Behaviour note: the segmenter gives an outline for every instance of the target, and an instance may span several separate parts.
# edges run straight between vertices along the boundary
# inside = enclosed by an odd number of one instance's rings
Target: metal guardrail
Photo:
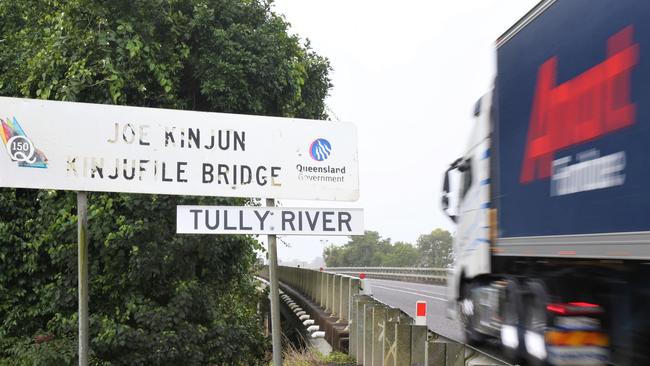
[[[439,366],[501,366],[507,364],[475,349],[444,337],[428,330],[427,326],[414,324],[414,319],[399,309],[391,307],[377,300],[370,295],[361,295],[362,280],[348,275],[310,269],[280,266],[278,270],[279,281],[292,289],[300,292],[316,306],[323,309],[333,324],[314,331],[325,331],[325,337],[335,350],[344,351],[356,359],[358,365],[373,366],[410,366],[414,365]],[[262,276],[268,276],[268,269],[262,271]]]
[[[362,272],[369,278],[386,279],[391,280],[430,283],[438,284],[442,285],[446,284],[448,269],[444,268],[403,267],[402,267],[326,267],[323,271],[357,276]]]

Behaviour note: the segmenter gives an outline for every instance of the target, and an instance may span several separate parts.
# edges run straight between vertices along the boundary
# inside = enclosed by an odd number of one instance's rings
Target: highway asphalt
[[[427,325],[430,330],[443,336],[461,342],[464,340],[462,326],[459,321],[449,319],[446,312],[447,304],[446,286],[442,286],[427,284],[404,282],[387,280],[369,279],[373,296],[378,300],[392,307],[401,309],[409,315],[415,317],[416,301],[427,301]]]

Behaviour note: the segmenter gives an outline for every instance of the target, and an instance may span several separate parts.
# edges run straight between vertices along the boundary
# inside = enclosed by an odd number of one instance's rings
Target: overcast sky
[[[470,0],[428,1],[404,0],[400,1],[366,0],[275,0],[274,11],[283,14],[291,26],[291,32],[310,40],[313,50],[330,60],[333,71],[330,75],[334,86],[326,102],[332,118],[357,124],[359,137],[360,201],[352,203],[281,201],[282,206],[325,207],[361,207],[365,209],[365,227],[393,240],[414,243],[418,236],[439,227],[454,231],[451,222],[440,210],[440,190],[443,172],[449,164],[463,153],[472,127],[471,111],[476,100],[489,89],[495,74],[494,40],[536,4],[538,0]],[[280,239],[289,245],[279,244],[279,258],[284,261],[297,260],[309,261],[320,256],[326,243],[345,243],[347,238],[337,238],[284,236]]]

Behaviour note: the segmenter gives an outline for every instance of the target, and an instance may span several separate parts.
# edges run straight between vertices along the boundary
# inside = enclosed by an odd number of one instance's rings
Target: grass
[[[356,365],[355,359],[341,352],[333,352],[326,356],[321,353],[317,350],[313,348],[298,349],[292,346],[283,353],[283,364],[286,366],[341,366]]]

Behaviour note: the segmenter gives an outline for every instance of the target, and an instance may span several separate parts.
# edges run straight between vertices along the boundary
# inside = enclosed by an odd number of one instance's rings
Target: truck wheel
[[[479,323],[478,306],[478,300],[476,295],[476,291],[472,291],[478,287],[474,284],[468,283],[463,288],[459,311],[461,315],[461,319],[463,323],[466,342],[471,345],[479,345],[485,342],[486,337],[477,330],[477,327]]]
[[[520,325],[523,318],[521,315],[523,311],[521,291],[517,282],[511,279],[507,281],[502,311],[503,317],[503,321],[501,329],[500,340],[503,354],[511,362],[516,363],[521,360],[524,353],[524,340]]]
[[[532,366],[543,366],[547,365],[547,349],[544,336],[547,323],[546,304],[549,304],[547,287],[542,280],[531,280],[527,285],[529,295],[524,303],[527,310],[525,318],[525,330],[524,339],[528,364]]]

